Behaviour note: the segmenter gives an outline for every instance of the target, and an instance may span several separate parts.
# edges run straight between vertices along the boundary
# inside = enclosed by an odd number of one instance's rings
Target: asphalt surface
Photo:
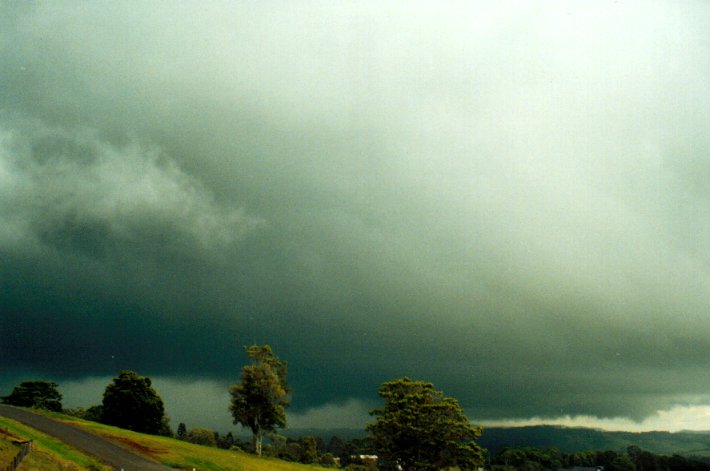
[[[119,446],[108,440],[75,427],[46,417],[21,408],[17,408],[5,405],[0,405],[0,415],[18,421],[49,435],[56,437],[67,444],[83,452],[96,458],[118,470],[131,471],[165,471],[169,469]]]

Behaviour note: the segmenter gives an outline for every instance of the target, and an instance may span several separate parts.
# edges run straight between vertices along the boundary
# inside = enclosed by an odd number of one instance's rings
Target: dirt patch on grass
[[[0,428],[0,438],[4,438],[9,440],[12,441],[16,441],[23,442],[26,440],[21,437],[18,436],[7,430]]]
[[[159,456],[168,452],[168,450],[164,448],[156,447],[152,447],[139,443],[128,438],[110,435],[104,435],[105,437],[123,444],[132,450],[136,451],[144,455],[150,456],[152,458],[156,458]]]

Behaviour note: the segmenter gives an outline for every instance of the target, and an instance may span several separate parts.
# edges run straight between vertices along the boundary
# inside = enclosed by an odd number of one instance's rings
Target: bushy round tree
[[[217,447],[217,441],[216,436],[214,431],[203,428],[193,428],[186,433],[185,441],[196,444],[201,445],[212,447]]]
[[[378,457],[378,466],[384,470],[436,470],[454,467],[463,470],[475,469],[483,463],[484,450],[474,442],[481,435],[481,429],[473,426],[455,399],[450,397],[445,397],[441,391],[434,390],[432,383],[411,380],[406,377],[384,383],[378,390],[379,395],[385,399],[385,407],[372,412],[377,418],[376,423],[368,424],[367,428],[371,435],[369,439]]]
[[[2,397],[2,402],[9,405],[42,409],[58,412],[62,411],[62,403],[61,405],[62,396],[58,390],[58,384],[53,382],[40,380],[41,381],[26,381],[15,387],[11,393],[7,396]]]
[[[134,371],[123,370],[106,388],[103,398],[103,406],[102,421],[107,424],[143,433],[159,434],[164,427],[164,403],[153,387],[150,378],[138,376]]]

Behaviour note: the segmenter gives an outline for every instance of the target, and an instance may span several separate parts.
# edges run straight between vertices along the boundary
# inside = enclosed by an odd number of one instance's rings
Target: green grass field
[[[107,438],[124,447],[155,460],[167,466],[183,469],[205,471],[303,471],[308,470],[313,471],[330,469],[312,465],[306,465],[270,458],[262,458],[240,451],[225,450],[192,444],[172,438],[141,434],[56,413],[42,412],[54,419],[73,424],[87,431]],[[31,469],[90,469],[89,464],[100,470],[106,469],[97,462],[86,461],[87,457],[66,446],[46,436],[41,439],[41,452],[47,454],[65,464],[65,468],[38,466],[24,468]],[[8,429],[27,439],[37,439],[43,434],[0,417],[0,428],[6,429],[5,423],[9,423]],[[35,452],[34,450],[26,459],[30,458]]]
[[[15,435],[8,430],[0,426],[0,464],[9,463],[20,450],[20,447],[13,442],[25,440]]]
[[[15,455],[20,451],[20,447],[12,442],[19,441],[33,440],[33,449],[25,458],[18,470],[23,471],[35,470],[50,471],[78,471],[85,470],[110,471],[110,467],[102,465],[98,460],[86,455],[54,438],[25,425],[10,419],[0,417],[0,459],[0,464],[4,465],[11,462]]]

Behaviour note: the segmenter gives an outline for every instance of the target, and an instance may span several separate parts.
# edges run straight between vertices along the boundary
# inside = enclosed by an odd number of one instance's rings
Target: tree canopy
[[[280,360],[268,345],[243,347],[252,363],[243,367],[241,374],[241,382],[230,387],[231,403],[230,409],[235,423],[250,428],[254,436],[256,454],[261,455],[263,438],[264,434],[286,426],[286,417],[285,410],[289,405],[289,394],[290,390],[287,383],[287,362]]]
[[[160,434],[165,427],[164,405],[162,399],[152,387],[149,377],[142,377],[132,371],[124,370],[106,387],[103,398],[102,422],[138,432],[153,434]]]
[[[627,448],[626,453],[612,450],[580,451],[569,453],[563,453],[555,448],[540,449],[533,447],[504,448],[491,457],[491,469],[496,470],[516,471],[570,469],[574,468],[597,469],[602,469],[609,471],[710,471],[710,465],[697,458],[685,457],[675,454],[671,456],[657,455],[632,444]]]
[[[378,456],[378,465],[380,469],[391,470],[400,468],[406,471],[415,470],[436,470],[451,467],[457,467],[462,470],[474,469],[483,463],[485,451],[474,442],[481,434],[481,429],[472,425],[455,399],[444,396],[441,391],[434,390],[432,383],[417,381],[405,377],[384,383],[378,390],[379,395],[385,400],[384,408],[375,410],[370,413],[378,418],[375,423],[368,424],[367,428],[370,433],[369,440]]]
[[[26,381],[15,387],[11,393],[7,396],[2,397],[2,403],[22,407],[29,407],[48,410],[58,412],[62,411],[62,403],[61,405],[62,396],[58,390],[58,384],[53,382],[40,380],[41,381]]]
[[[194,428],[189,430],[186,434],[184,439],[188,442],[201,445],[213,447],[217,447],[217,438],[214,431],[204,428]]]

